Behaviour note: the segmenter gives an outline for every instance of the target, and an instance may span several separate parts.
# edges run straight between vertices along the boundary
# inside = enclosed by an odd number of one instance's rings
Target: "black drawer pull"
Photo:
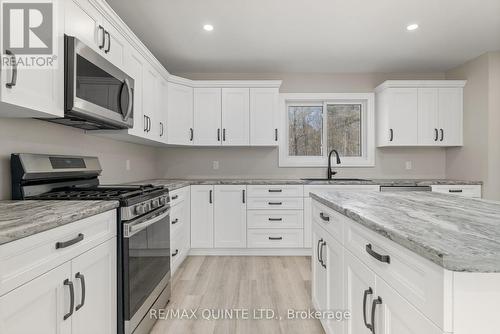
[[[268,205],[282,205],[282,202],[268,202]]]
[[[464,191],[461,189],[449,189],[449,191],[448,189],[449,193],[461,193]]]
[[[63,284],[68,286],[69,287],[70,295],[70,309],[68,313],[64,315],[63,319],[66,320],[73,314],[74,306],[74,289],[73,282],[68,279],[65,279],[63,283]]]
[[[390,261],[390,256],[388,255],[382,255],[374,251],[371,244],[367,244],[365,250],[366,248],[366,252],[376,259],[381,262],[388,263],[389,265]]]
[[[175,200],[180,196],[177,195],[173,195],[175,196],[172,196],[171,200]]]
[[[271,193],[281,193],[282,191],[282,189],[269,189],[268,192]]]
[[[175,253],[172,254],[172,257],[175,257],[177,254],[178,256],[179,250],[177,249],[176,248]]]
[[[325,221],[330,221],[330,217],[325,215],[322,211],[320,214],[320,218]]]
[[[78,236],[73,239],[63,242],[57,242],[55,248],[56,246],[56,249],[69,247],[70,246],[82,241],[83,239],[84,241],[84,234],[80,233],[79,232]]]
[[[179,222],[179,219],[177,218],[173,220],[171,224],[173,225]]]
[[[376,330],[375,320],[375,316],[376,306],[383,303],[381,297],[376,298],[378,299],[373,300],[372,304],[371,317],[371,330],[373,334],[375,334]]]
[[[82,291],[81,300],[80,304],[76,306],[75,311],[77,311],[84,306],[85,302],[86,292],[85,279],[84,275],[79,272],[78,272],[75,276],[76,279],[80,279],[81,283],[81,287]]]
[[[284,219],[280,218],[268,218],[269,221],[281,221]]]
[[[281,240],[284,238],[282,237],[269,237],[269,240]]]

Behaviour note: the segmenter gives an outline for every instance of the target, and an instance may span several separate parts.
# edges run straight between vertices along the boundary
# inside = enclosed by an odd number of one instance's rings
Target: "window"
[[[342,161],[341,167],[362,166],[374,166],[374,133],[373,94],[282,94],[282,105],[286,116],[282,118],[286,135],[280,144],[280,167],[315,167],[326,166],[328,153],[334,148],[338,151]]]

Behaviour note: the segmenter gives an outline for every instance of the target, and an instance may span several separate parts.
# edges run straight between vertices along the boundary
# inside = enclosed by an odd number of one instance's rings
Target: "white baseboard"
[[[234,248],[226,249],[221,249],[203,248],[195,249],[191,248],[188,255],[195,256],[311,256],[312,250],[311,248],[278,248],[274,249],[272,248],[260,249],[246,248],[238,249]]]

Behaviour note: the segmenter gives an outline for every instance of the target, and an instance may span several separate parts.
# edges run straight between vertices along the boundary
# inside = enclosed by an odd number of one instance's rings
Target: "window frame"
[[[279,141],[279,167],[326,167],[328,158],[327,146],[327,125],[328,127],[327,117],[328,111],[327,106],[334,104],[362,104],[361,127],[361,137],[362,141],[361,145],[362,155],[359,157],[341,157],[342,164],[336,167],[375,167],[375,136],[374,93],[313,93],[309,94],[305,93],[289,93],[287,94],[280,94],[280,123],[283,135]],[[290,156],[288,151],[289,143],[288,106],[323,106],[322,152],[322,156]]]

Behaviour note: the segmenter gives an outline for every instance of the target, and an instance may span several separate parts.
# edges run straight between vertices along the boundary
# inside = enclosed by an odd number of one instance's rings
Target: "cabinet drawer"
[[[247,202],[247,208],[251,210],[253,209],[262,210],[303,210],[303,197],[295,198],[284,198],[280,197],[278,198],[248,198]]]
[[[303,185],[250,185],[247,187],[248,193],[248,197],[303,197]]]
[[[344,242],[347,249],[364,263],[414,306],[441,328],[449,328],[444,315],[445,305],[450,305],[452,291],[445,291],[444,286],[453,286],[445,284],[446,280],[451,279],[451,273],[445,273],[444,269],[422,257],[383,237],[353,221],[349,221],[345,226],[344,233]],[[390,257],[389,263],[376,259],[377,254]],[[371,244],[371,250],[366,249]]]
[[[304,197],[309,197],[311,193],[316,193],[332,191],[341,191],[345,190],[352,191],[380,191],[380,185],[304,185]]]
[[[481,185],[432,185],[431,187],[433,192],[446,193],[444,194],[457,195],[472,198],[482,198],[481,191]]]
[[[268,229],[285,228],[303,228],[303,211],[299,210],[249,210],[247,213],[247,228],[264,228]]]
[[[312,221],[315,222],[321,226],[335,238],[339,242],[343,245],[343,236],[344,224],[348,219],[348,218],[337,212],[325,206],[313,201],[312,210]]]
[[[111,238],[116,236],[116,209],[69,224],[65,225],[0,246],[0,296],[11,290],[44,273]],[[82,240],[68,247],[56,249],[56,243],[68,241],[76,238],[80,234],[84,235]]]
[[[277,229],[273,230],[269,229],[249,229],[247,232],[247,243],[249,248],[299,248],[303,247],[303,229]]]
[[[172,208],[176,206],[181,203],[185,202],[189,195],[189,187],[185,187],[183,188],[177,189],[171,192],[170,193],[170,204]]]

